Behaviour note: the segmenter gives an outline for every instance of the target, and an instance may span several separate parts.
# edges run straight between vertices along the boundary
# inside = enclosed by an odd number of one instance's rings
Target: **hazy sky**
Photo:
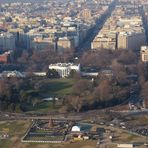
[[[9,2],[30,2],[43,1],[41,0],[0,0],[0,3]]]

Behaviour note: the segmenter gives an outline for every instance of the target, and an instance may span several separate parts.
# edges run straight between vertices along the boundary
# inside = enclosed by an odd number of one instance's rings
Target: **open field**
[[[30,121],[0,121],[0,131],[3,132],[4,132],[6,129],[9,135],[9,138],[7,139],[1,139],[0,142],[0,148],[12,148],[20,144],[21,137],[23,136],[27,129],[30,125],[31,124]]]

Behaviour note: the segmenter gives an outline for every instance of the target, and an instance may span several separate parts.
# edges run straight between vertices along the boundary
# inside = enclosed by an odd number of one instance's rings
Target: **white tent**
[[[80,132],[81,131],[79,126],[73,126],[71,131],[74,132]]]

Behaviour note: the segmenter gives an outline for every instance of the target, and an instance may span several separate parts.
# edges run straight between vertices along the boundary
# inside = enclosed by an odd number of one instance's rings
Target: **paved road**
[[[95,37],[102,28],[107,19],[109,18],[114,9],[116,5],[116,0],[114,0],[110,6],[109,7],[105,14],[103,14],[101,18],[100,18],[96,21],[96,25],[92,28],[90,29],[89,33],[88,33],[86,38],[82,44],[81,42],[81,44],[77,49],[76,54],[78,54],[78,55],[83,53],[85,51],[89,49],[91,49],[91,43]]]
[[[52,118],[53,119],[60,120],[75,121],[87,119],[93,120],[95,117],[99,117],[104,115],[102,114],[109,114],[104,110],[92,110],[94,111],[90,111],[82,113],[76,113],[62,114],[58,113],[50,115],[50,114],[39,115],[35,114],[30,115],[26,114],[13,113],[3,112],[0,113],[0,119],[3,120],[27,120],[44,119],[48,120]],[[131,115],[137,116],[141,115],[148,114],[148,108],[147,110],[139,111],[141,110],[137,111],[121,111],[123,112],[117,111],[110,111],[110,114],[116,117],[118,117],[118,115],[127,116],[133,116]]]

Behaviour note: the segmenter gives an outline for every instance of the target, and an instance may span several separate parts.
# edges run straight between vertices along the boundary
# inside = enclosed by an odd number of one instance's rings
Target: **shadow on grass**
[[[68,94],[70,94],[72,91],[72,84],[73,86],[72,82],[68,82],[56,81],[53,81],[45,83],[43,88],[41,88],[40,93],[44,93],[49,94],[52,96],[53,95]]]

